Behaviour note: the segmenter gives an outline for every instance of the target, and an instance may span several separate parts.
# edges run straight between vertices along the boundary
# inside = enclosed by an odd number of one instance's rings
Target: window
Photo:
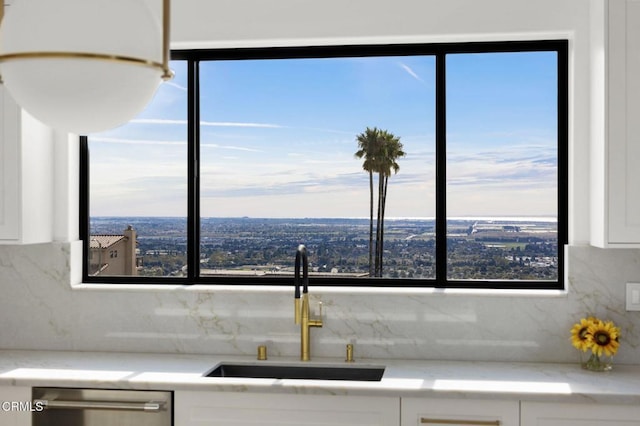
[[[84,241],[100,241],[102,245],[85,243],[85,279],[89,282],[290,284],[296,247],[305,243],[309,252],[311,285],[468,287],[473,288],[563,288],[563,246],[567,241],[568,46],[566,41],[517,42],[173,51],[174,80],[162,86],[151,105],[137,118],[115,130],[82,138],[82,167],[81,234]],[[114,241],[128,241],[135,257],[127,277],[89,268],[89,260]]]

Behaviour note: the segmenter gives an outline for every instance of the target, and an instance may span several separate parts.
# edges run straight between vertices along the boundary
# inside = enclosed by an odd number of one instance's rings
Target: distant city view
[[[368,219],[348,218],[298,218],[284,219],[243,217],[239,218],[201,218],[200,276],[239,276],[254,277],[293,274],[293,263],[296,247],[304,243],[309,251],[311,276],[369,277],[368,250]],[[447,250],[448,251],[448,279],[537,280],[557,280],[558,245],[556,221],[548,218],[456,218],[448,220]],[[130,226],[137,232],[137,276],[186,276],[186,218],[130,217],[93,217],[91,221],[91,235],[120,235]],[[388,219],[385,228],[384,278],[435,279],[435,225],[433,219],[406,218]]]

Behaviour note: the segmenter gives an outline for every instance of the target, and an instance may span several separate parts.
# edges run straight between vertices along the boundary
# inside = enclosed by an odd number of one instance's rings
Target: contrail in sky
[[[399,65],[402,68],[411,76],[415,79],[422,83],[424,83],[424,80],[413,71],[409,66],[405,64],[400,62]]]

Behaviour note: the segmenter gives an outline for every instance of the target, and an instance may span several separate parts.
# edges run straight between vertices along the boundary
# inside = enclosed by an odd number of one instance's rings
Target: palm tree
[[[369,173],[370,199],[369,255],[369,276],[382,277],[383,244],[384,232],[384,216],[386,205],[386,197],[388,185],[388,179],[392,171],[397,174],[399,166],[396,160],[405,155],[400,139],[388,131],[367,127],[365,131],[356,137],[359,150],[354,154],[358,158],[364,158],[363,169]],[[375,256],[375,263],[373,257],[374,248],[373,237],[373,206],[374,202],[373,177],[374,172],[378,174],[378,205],[376,223]]]
[[[374,209],[373,176],[374,171],[377,171],[375,163],[380,143],[379,138],[380,131],[376,127],[372,128],[367,127],[365,131],[356,137],[359,150],[355,153],[355,157],[360,158],[364,157],[363,168],[369,175],[370,197],[370,215],[369,238],[369,276],[374,276],[373,261],[373,213]]]
[[[377,276],[382,277],[383,273],[384,235],[384,224],[388,184],[392,171],[395,175],[400,169],[397,159],[406,155],[399,137],[397,137],[391,133],[384,130],[380,136],[382,141],[381,150],[377,164],[377,170],[379,174],[379,191],[378,200],[379,204],[378,211],[378,231],[376,248],[377,252],[376,264]]]

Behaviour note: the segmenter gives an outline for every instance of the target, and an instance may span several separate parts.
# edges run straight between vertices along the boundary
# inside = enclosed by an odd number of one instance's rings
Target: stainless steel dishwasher
[[[113,390],[93,389],[54,388],[34,388],[32,392],[33,402],[32,426],[171,426],[173,421],[172,406],[172,392],[156,391]]]

